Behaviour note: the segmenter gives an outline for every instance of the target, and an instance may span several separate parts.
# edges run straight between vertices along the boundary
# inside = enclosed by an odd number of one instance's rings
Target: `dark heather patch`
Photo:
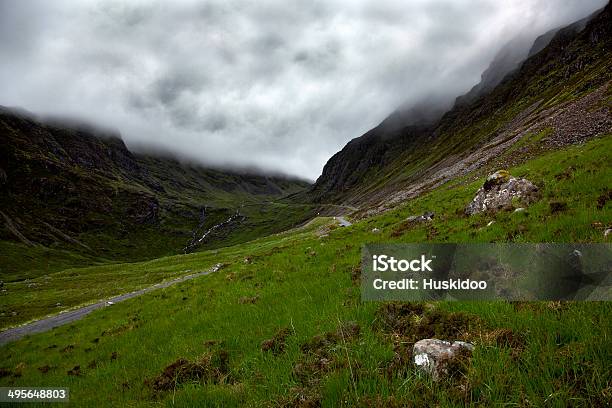
[[[354,284],[358,285],[360,283],[361,275],[361,264],[355,264],[351,269],[351,279],[353,283]]]
[[[567,203],[558,201],[551,201],[550,203],[549,201],[549,206],[551,214],[554,214],[566,211],[568,207]]]
[[[320,380],[325,373],[341,369],[348,368],[348,361],[345,360],[345,355],[340,352],[341,346],[345,343],[355,340],[359,337],[361,328],[356,322],[344,322],[337,330],[314,336],[312,339],[302,344],[300,348],[302,353],[301,358],[294,364],[292,372],[293,377],[305,386],[318,387]]]
[[[44,366],[38,367],[38,369],[41,373],[45,374],[49,372],[51,369],[52,368],[48,365],[46,365]]]
[[[68,345],[59,351],[62,353],[66,353],[70,352],[75,349],[75,345],[74,345],[70,344],[72,345]]]
[[[182,384],[191,382],[204,383],[219,383],[228,382],[229,378],[228,353],[224,350],[220,350],[203,355],[193,362],[183,358],[180,358],[165,368],[161,374],[156,377],[144,382],[155,392],[161,392],[171,390]]]
[[[523,351],[527,343],[525,337],[522,333],[515,333],[512,329],[506,328],[502,328],[494,330],[494,338],[495,342],[498,347],[503,347],[510,348],[514,350]]]
[[[293,333],[289,328],[286,327],[281,329],[270,339],[263,341],[261,345],[261,350],[265,352],[271,352],[275,355],[280,355],[285,351],[287,338]]]
[[[400,403],[394,396],[384,397],[378,395],[374,396],[366,396],[362,398],[359,403],[359,408],[400,408],[406,406]]]
[[[81,372],[80,365],[76,365],[78,366],[75,366],[70,370],[67,371],[67,374],[71,376],[80,376],[81,374]]]
[[[480,319],[476,316],[460,312],[448,312],[430,307],[420,303],[386,303],[381,306],[376,313],[375,328],[385,333],[401,337],[406,341],[414,343],[419,340],[428,338],[455,339],[459,338],[481,324]]]
[[[126,332],[139,328],[141,325],[140,319],[137,315],[129,318],[128,322],[114,328],[106,330],[101,333],[101,336],[113,336],[120,335]]]
[[[212,347],[218,345],[219,345],[223,342],[220,340],[212,339],[204,342],[203,345],[206,347]]]
[[[612,200],[612,189],[608,189],[598,197],[597,202],[597,209],[603,209],[604,207],[608,202],[608,201]]]
[[[289,391],[287,396],[280,399],[274,406],[281,408],[318,408],[322,406],[322,395],[320,389],[309,387],[292,387]]]
[[[256,296],[246,297],[241,297],[238,301],[239,304],[255,304],[259,300],[259,296],[255,295]]]

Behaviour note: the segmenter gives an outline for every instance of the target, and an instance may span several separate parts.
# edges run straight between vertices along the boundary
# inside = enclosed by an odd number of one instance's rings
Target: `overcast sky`
[[[452,1],[448,0],[371,0],[291,1],[287,0],[137,1],[0,0],[0,105],[22,107],[35,113],[68,115],[119,129],[129,147],[148,145],[164,148],[190,159],[214,165],[250,166],[315,179],[328,159],[351,139],[375,126],[402,103],[414,101],[432,92],[457,96],[475,84],[497,50],[520,31],[533,30],[534,34],[579,19],[605,4],[605,0],[516,0],[511,2],[495,0]]]

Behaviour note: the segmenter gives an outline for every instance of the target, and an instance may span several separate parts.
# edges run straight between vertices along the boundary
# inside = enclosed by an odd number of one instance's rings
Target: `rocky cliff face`
[[[542,140],[540,147],[558,148],[568,143],[576,143],[611,131],[610,112],[604,101],[612,78],[611,33],[611,7],[609,3],[604,9],[587,18],[539,37],[530,45],[525,43],[503,50],[482,77],[482,82],[463,97],[458,98],[454,106],[439,119],[424,126],[408,126],[389,129],[379,126],[347,144],[345,148],[330,159],[311,191],[316,200],[341,202],[365,207],[387,202],[398,202],[496,160],[517,160],[521,157],[510,157],[513,144],[532,135],[527,130],[540,133],[546,127],[552,133]],[[582,109],[586,102],[594,105],[588,113]]]

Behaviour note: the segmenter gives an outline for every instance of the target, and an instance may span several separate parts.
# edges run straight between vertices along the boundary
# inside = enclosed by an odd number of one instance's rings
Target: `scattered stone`
[[[612,228],[607,228],[604,232],[604,238],[607,238],[611,233],[612,235]]]
[[[244,258],[244,263],[247,264],[251,264],[252,262],[252,257],[248,256]]]
[[[469,359],[474,348],[473,344],[460,341],[451,342],[437,339],[424,339],[415,343],[413,347],[414,364],[421,370],[430,375],[436,381],[447,376],[451,376]]]
[[[494,220],[490,221],[487,225],[487,227],[488,227],[494,224],[496,222]]]
[[[466,215],[471,215],[483,212],[495,212],[513,207],[513,201],[518,200],[522,203],[527,205],[537,200],[540,196],[538,188],[528,180],[523,178],[519,179],[510,176],[506,170],[501,170],[488,177],[483,186],[477,192],[474,198],[465,209]]]
[[[61,307],[62,305],[59,301],[57,304],[56,302],[56,307]]]
[[[381,230],[378,228],[374,228],[370,231],[373,233],[380,233]]]
[[[516,208],[514,211],[515,213],[520,212],[524,212],[525,210],[525,208],[523,207],[518,207],[520,208]]]
[[[218,263],[211,267],[210,271],[212,272],[216,272],[223,268],[224,266],[224,264],[220,263]]]
[[[411,222],[424,222],[433,220],[435,213],[433,212],[428,212],[430,211],[426,212],[421,215],[415,215],[409,216],[406,220],[406,221]]]

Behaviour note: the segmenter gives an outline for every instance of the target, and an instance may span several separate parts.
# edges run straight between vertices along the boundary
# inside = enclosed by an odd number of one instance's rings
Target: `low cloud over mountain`
[[[501,47],[519,34],[535,36],[547,30],[585,16],[606,3],[602,0],[566,1],[562,8],[556,0],[520,1],[508,3],[491,0],[474,0],[461,3],[441,0],[404,2],[399,0],[295,2],[277,1],[138,2],[102,1],[1,1],[0,6],[0,104],[24,107],[38,113],[77,117],[120,129],[128,146],[166,149],[192,160],[217,165],[257,167],[316,179],[326,161],[348,141],[372,127],[400,105],[432,96],[450,101],[479,81],[480,75]]]

